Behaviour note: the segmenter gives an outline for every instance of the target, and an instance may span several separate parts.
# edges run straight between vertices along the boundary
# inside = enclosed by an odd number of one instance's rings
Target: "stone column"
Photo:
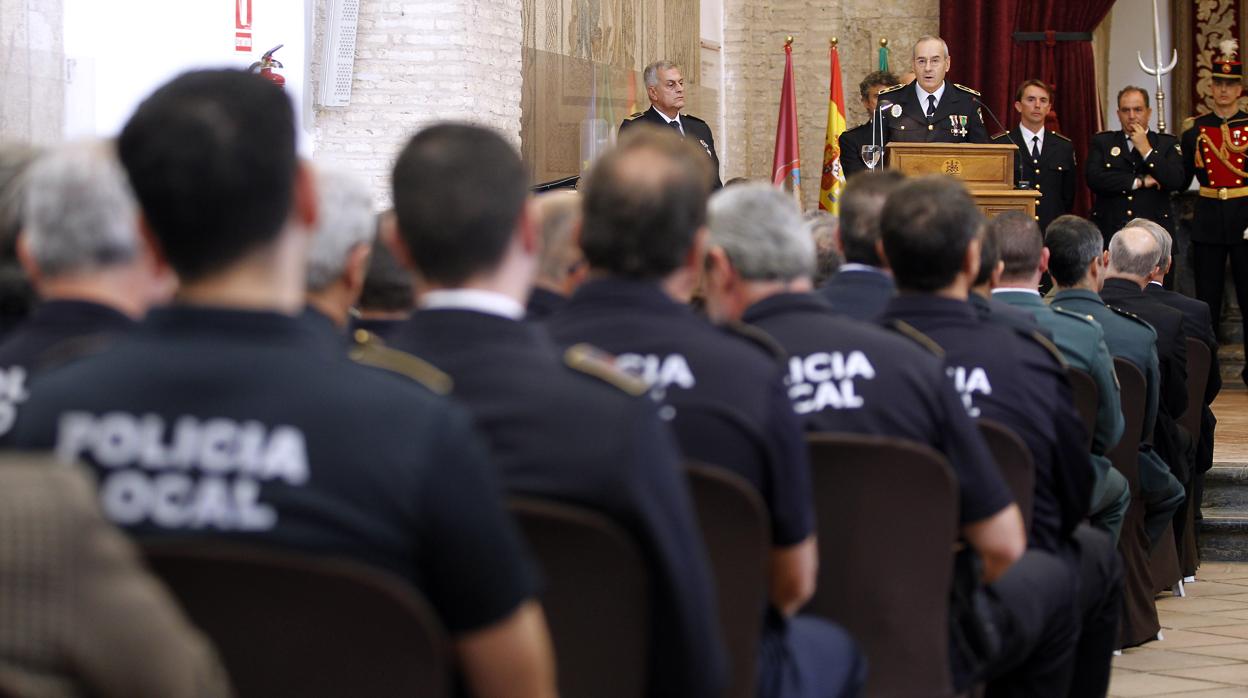
[[[51,144],[62,139],[64,124],[65,84],[64,78],[65,62],[63,39],[63,0],[43,0],[35,4],[24,0],[0,0],[0,139],[35,144]]]

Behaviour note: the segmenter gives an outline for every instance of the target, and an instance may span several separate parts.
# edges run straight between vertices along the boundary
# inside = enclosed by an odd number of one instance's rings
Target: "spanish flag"
[[[830,43],[830,63],[831,69],[829,102],[819,201],[819,208],[837,215],[839,209],[838,200],[840,192],[844,186],[845,180],[840,160],[839,137],[846,129],[845,106],[838,49],[834,38]]]
[[[773,184],[793,193],[796,199],[800,202],[800,186],[801,172],[798,139],[798,124],[792,63],[792,37],[787,37],[785,47],[785,65],[777,127],[776,144],[773,158],[772,175]]]

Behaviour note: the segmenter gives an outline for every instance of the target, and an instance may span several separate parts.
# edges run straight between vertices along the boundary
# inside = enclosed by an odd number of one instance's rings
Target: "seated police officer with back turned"
[[[526,320],[541,321],[558,310],[585,279],[588,272],[577,238],[581,222],[581,198],[579,192],[566,190],[553,190],[535,196],[534,213],[539,231],[540,243],[538,266],[531,293],[526,303]]]
[[[363,329],[384,340],[411,314],[414,306],[414,284],[407,271],[400,266],[385,245],[375,244],[369,258],[369,263],[359,297],[350,317],[348,335],[353,335],[356,329]],[[393,215],[392,211],[375,216],[377,229]]]
[[[878,112],[883,119],[884,142],[988,143],[989,139],[978,102],[979,93],[967,87],[946,81],[945,77],[951,63],[947,45],[940,37],[924,36],[917,40],[912,49],[913,68],[917,77],[913,82],[884,89],[878,94],[879,105]]]
[[[648,110],[631,115],[621,123],[619,130],[621,134],[629,127],[643,123],[661,127],[670,127],[683,138],[697,145],[699,150],[709,157],[711,173],[710,181],[714,190],[722,187],[719,171],[719,163],[711,130],[706,122],[696,117],[681,112],[685,105],[684,79],[678,66],[669,61],[661,60],[648,65],[643,72],[643,80],[651,105]]]
[[[554,697],[553,659],[532,571],[505,511],[484,447],[465,412],[418,384],[308,348],[314,336],[296,316],[303,306],[305,259],[309,233],[317,218],[310,172],[296,159],[294,115],[288,96],[270,82],[245,72],[222,70],[185,73],[159,89],[142,103],[121,132],[118,149],[142,208],[141,225],[183,282],[174,306],[151,313],[143,326],[106,352],[46,374],[14,431],[18,447],[54,450],[61,460],[82,460],[97,472],[105,515],[140,538],[215,538],[352,558],[404,577],[423,592],[454,640],[454,654],[473,695]]]
[[[887,69],[869,73],[859,84],[860,100],[868,118],[865,123],[843,132],[838,139],[841,155],[840,161],[845,178],[861,172],[869,171],[861,156],[862,146],[872,145],[871,129],[874,122],[876,127],[875,144],[879,146],[879,122],[873,120],[872,115],[878,103],[878,95],[882,90],[898,84],[898,78]]]
[[[393,177],[397,231],[386,231],[398,259],[405,260],[423,280],[418,311],[393,333],[388,345],[423,358],[452,376],[454,396],[471,410],[492,447],[493,459],[508,491],[571,502],[606,513],[632,533],[649,562],[652,604],[649,696],[716,696],[724,687],[725,659],[719,644],[714,589],[676,444],[641,382],[614,369],[593,350],[579,345],[560,355],[542,327],[521,320],[538,265],[538,234],[520,155],[497,134],[475,126],[445,124],[428,128],[411,139],[398,158]],[[493,192],[487,201],[479,198],[482,191]]]
[[[851,638],[843,630],[817,619],[793,616],[813,596],[818,563],[808,457],[801,428],[783,388],[783,365],[773,341],[754,331],[716,328],[688,308],[687,301],[701,274],[706,240],[706,200],[709,190],[705,159],[691,146],[664,129],[635,128],[595,164],[584,187],[585,207],[581,241],[592,276],[547,323],[556,340],[565,346],[587,341],[616,355],[616,365],[643,378],[672,424],[685,457],[734,471],[755,486],[768,507],[772,531],[770,606],[760,647],[759,695],[766,698],[857,695],[863,682],[862,659]]]
[[[895,170],[883,170],[859,176],[847,184],[840,199],[840,227],[837,239],[837,244],[845,261],[817,292],[829,305],[832,311],[863,321],[873,321],[879,316],[896,291],[891,274],[885,267],[878,253],[879,220],[886,198],[903,180],[903,176]]]
[[[1020,117],[1019,126],[1014,130],[993,136],[992,143],[1016,145],[1015,187],[1020,186],[1020,180],[1026,180],[1041,196],[1036,205],[1036,219],[1042,231],[1057,217],[1070,212],[1074,205],[1076,177],[1074,146],[1067,137],[1045,128],[1045,120],[1052,108],[1052,92],[1045,82],[1034,78],[1022,83],[1016,92],[1014,107]]]
[[[1026,555],[1018,564],[1025,589],[1009,588],[998,611],[1009,618],[1020,605],[1028,611],[1003,624],[1006,649],[989,668],[988,695],[1103,696],[1107,690],[1112,652],[1116,647],[1121,571],[1110,535],[1081,524],[1088,512],[1093,476],[1063,363],[1057,349],[1040,335],[980,321],[967,299],[970,284],[978,272],[983,217],[963,186],[954,179],[934,175],[909,181],[890,196],[881,224],[882,246],[902,293],[890,303],[882,320],[906,322],[945,350],[945,366],[972,417],[996,420],[1015,432],[1027,446],[1035,462],[1034,512],[1028,554],[1059,565],[1030,571]],[[1039,604],[1046,607],[1044,614],[1030,615]]]
[[[0,438],[9,433],[21,404],[29,397],[32,378],[39,373],[106,348],[133,328],[152,305],[166,302],[176,283],[172,274],[158,267],[153,252],[137,231],[137,207],[111,141],[83,141],[55,148],[32,165],[26,177],[25,226],[17,241],[17,256],[43,302],[0,345]]]

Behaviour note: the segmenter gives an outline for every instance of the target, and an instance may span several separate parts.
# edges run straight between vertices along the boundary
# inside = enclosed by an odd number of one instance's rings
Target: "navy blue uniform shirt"
[[[774,545],[792,546],[812,535],[814,525],[808,456],[802,430],[783,388],[783,362],[746,338],[714,326],[666,295],[657,282],[606,279],[592,281],[582,286],[563,309],[547,322],[555,341],[566,346],[585,341],[616,355],[616,366],[643,379],[651,388],[651,395],[665,403],[660,413],[670,418],[685,457],[732,469],[755,485],[769,508]]]
[[[535,594],[535,580],[517,535],[502,506],[501,492],[482,443],[466,412],[414,383],[308,349],[315,338],[301,320],[280,314],[182,306],[153,312],[140,328],[104,352],[42,376],[14,431],[16,445],[29,449],[55,449],[61,459],[87,462],[99,477],[101,504],[109,519],[141,538],[214,537],[349,558],[391,570],[419,587],[451,633],[475,630],[502,620]]]
[[[1093,476],[1080,419],[1075,411],[1065,366],[1052,349],[1014,329],[982,321],[969,302],[930,295],[905,295],[893,299],[883,319],[905,321],[934,340],[945,350],[945,365],[971,417],[994,419],[1015,432],[1027,446],[1035,462],[1035,492],[1030,544],[1054,552],[1087,514]]]
[[[836,272],[817,292],[830,306],[832,311],[863,321],[874,321],[881,315],[889,300],[897,294],[893,278],[882,270],[865,266],[860,268],[843,268]]]
[[[603,512],[631,532],[648,559],[652,581],[651,696],[713,696],[722,691],[727,663],[720,646],[714,587],[676,444],[652,401],[569,366],[542,328],[531,324],[468,309],[432,309],[417,312],[393,334],[388,346],[412,353],[449,374],[454,382],[452,395],[469,408],[492,447],[493,459],[509,491],[565,501]]]
[[[912,340],[879,327],[829,313],[826,302],[814,294],[785,294],[774,295],[748,308],[742,320],[762,329],[777,340],[789,355],[787,384],[794,407],[811,431],[856,433],[904,438],[933,447],[947,458],[958,479],[962,524],[973,523],[995,515],[1013,501],[992,456],[945,373],[941,359]]]

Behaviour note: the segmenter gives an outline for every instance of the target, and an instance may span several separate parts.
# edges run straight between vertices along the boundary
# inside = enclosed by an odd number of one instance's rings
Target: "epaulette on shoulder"
[[[1156,336],[1156,330],[1151,324],[1136,314],[1116,306],[1106,304],[1108,308],[1117,314],[1123,317],[1131,320],[1147,328]]]
[[[942,359],[945,357],[945,350],[932,338],[905,321],[899,319],[888,322],[889,327],[915,342],[934,355]]]
[[[564,363],[571,369],[598,379],[633,396],[642,396],[648,391],[645,382],[621,371],[614,366],[610,355],[588,344],[571,345],[564,353]]]
[[[1038,330],[1032,330],[1029,332],[1024,332],[1028,337],[1039,344],[1055,358],[1060,366],[1064,369],[1068,368],[1068,362],[1057,346],[1047,337]]]
[[[1094,325],[1098,324],[1092,315],[1079,313],[1062,308],[1050,306],[1055,312],[1061,316],[1072,318],[1084,323]]]
[[[1072,142],[1070,138],[1062,134],[1055,131],[1049,130],[1047,133],[1061,140],[1068,142]]]
[[[973,89],[963,85],[955,83],[953,83],[954,87],[959,89],[963,91],[974,95],[978,97],[982,96],[981,93]]]
[[[724,330],[748,341],[761,349],[778,362],[783,363],[788,359],[787,353],[783,348],[770,334],[752,325],[738,322],[729,322],[719,326]]]
[[[453,385],[451,377],[427,362],[413,355],[385,346],[381,339],[366,330],[358,329],[353,333],[353,345],[349,352],[349,357],[357,363],[390,371],[407,377],[421,384],[435,394],[446,395],[451,392]]]
[[[630,115],[625,119],[628,121],[634,120],[644,116],[645,112],[638,112]]]
[[[1198,117],[1195,115],[1184,118],[1181,124],[1180,132],[1184,132],[1190,129],[1194,126],[1196,121]]]
[[[1244,117],[1246,118],[1231,119],[1227,121],[1228,126],[1234,124],[1248,124],[1248,117]]]
[[[1099,136],[1109,134],[1116,134],[1120,132],[1113,130],[1102,130],[1094,135]]]
[[[694,116],[694,115],[682,113],[680,116],[681,119],[686,119],[700,123],[706,124],[706,122],[698,117]]]
[[[904,87],[906,83],[898,83],[898,84],[882,89],[878,94],[880,95],[889,93],[900,89]]]
[[[1004,137],[1008,137],[1010,131],[1001,131],[989,137],[994,140]]]

